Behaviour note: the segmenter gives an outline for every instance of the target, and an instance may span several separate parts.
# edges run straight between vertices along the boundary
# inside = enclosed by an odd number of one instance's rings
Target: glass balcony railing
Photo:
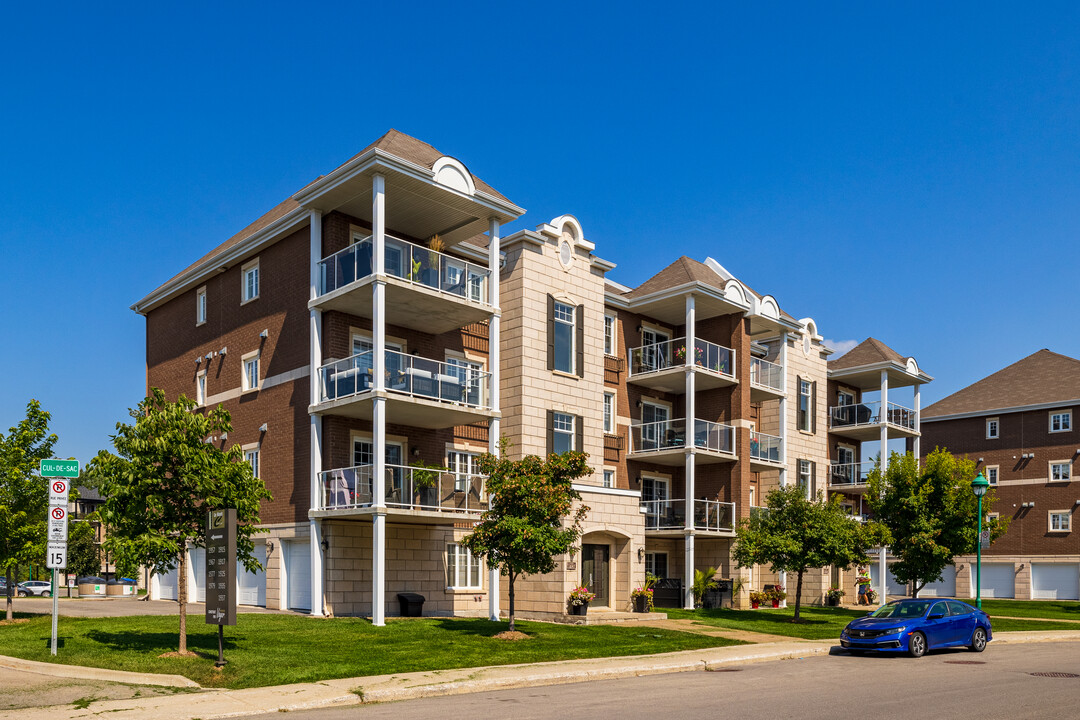
[[[829,485],[833,487],[845,487],[866,486],[869,473],[875,468],[875,461],[865,461],[858,463],[830,463]]]
[[[691,448],[727,454],[734,454],[734,427],[725,424],[697,419],[693,421],[694,435],[688,439],[686,431],[687,424],[683,419],[654,422],[631,426],[632,452],[643,452]]]
[[[478,303],[487,303],[487,284],[490,273],[488,268],[387,235],[385,239],[385,272],[389,275],[444,293]],[[374,274],[373,240],[369,237],[319,261],[320,296]]]
[[[830,427],[835,428],[855,427],[880,424],[883,420],[889,424],[912,430],[915,428],[916,413],[915,411],[892,402],[888,403],[886,415],[882,418],[880,401],[871,401],[853,404],[830,407]]]
[[[735,523],[735,504],[731,503],[694,499],[693,504],[693,527],[698,530],[711,531],[733,531]],[[686,501],[682,499],[677,500],[650,500],[642,502],[646,523],[646,530],[685,529]]]
[[[784,376],[784,369],[782,365],[769,362],[759,358],[751,358],[750,381],[751,385],[783,393],[785,385]]]
[[[385,386],[387,391],[482,409],[490,409],[489,388],[491,373],[479,370],[471,364],[437,361],[390,350],[386,350]],[[322,402],[348,397],[373,389],[373,351],[368,350],[345,359],[329,363],[320,368],[320,396]]]
[[[385,506],[390,507],[441,512],[480,513],[487,509],[485,476],[440,470],[388,464],[386,468],[385,491]],[[321,497],[319,509],[323,510],[364,508],[373,506],[373,485],[374,465],[369,464],[320,472]]]
[[[752,459],[762,461],[780,463],[782,456],[782,438],[754,431],[750,432],[750,454]]]
[[[675,367],[685,366],[688,350],[692,355],[692,363],[696,368],[730,378],[735,378],[734,366],[735,350],[697,338],[693,342],[689,348],[685,338],[678,338],[673,340],[632,348],[630,352],[631,376],[656,372]]]

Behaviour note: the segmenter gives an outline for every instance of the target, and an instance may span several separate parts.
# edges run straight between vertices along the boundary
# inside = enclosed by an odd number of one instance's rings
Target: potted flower
[[[876,590],[870,589],[866,595],[870,604],[875,604],[878,598],[878,594]]]
[[[595,598],[595,594],[590,591],[586,586],[580,586],[573,589],[569,595],[568,602],[570,613],[568,614],[583,616],[587,614],[588,604]]]
[[[772,603],[772,608],[779,608],[781,601],[785,600],[787,596],[786,592],[779,587],[775,587],[767,592],[767,597]]]
[[[828,606],[839,606],[841,599],[845,595],[845,591],[837,587],[831,587],[826,594],[826,601]]]
[[[642,613],[651,612],[653,608],[653,589],[645,587],[637,587],[631,591],[631,598],[633,605],[633,611],[636,613]]]
[[[767,599],[767,593],[762,591],[750,591],[749,597],[752,609],[758,609],[761,603]]]

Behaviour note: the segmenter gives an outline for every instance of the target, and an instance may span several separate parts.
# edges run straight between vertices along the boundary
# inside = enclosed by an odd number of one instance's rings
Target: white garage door
[[[159,598],[165,600],[177,600],[178,596],[178,581],[177,570],[174,568],[167,573],[156,575],[158,586]]]
[[[1015,594],[1015,577],[1013,563],[984,563],[982,565],[982,587],[981,594],[983,598],[1013,598]],[[973,581],[976,567],[972,566]],[[973,591],[971,597],[975,597],[973,582]]]
[[[889,569],[887,581],[888,583],[887,591],[890,596],[907,596],[907,585],[899,582]],[[870,575],[872,583],[872,588],[876,591],[879,587],[879,566],[875,561],[870,567]]]
[[[942,579],[936,582],[926,584],[920,593],[920,596],[931,597],[956,597],[956,574],[954,566],[950,565],[945,567],[942,574]]]
[[[265,606],[266,578],[265,569],[252,573],[247,572],[242,563],[238,563],[237,569],[238,587],[238,603],[242,605]],[[254,558],[265,567],[266,561],[266,544],[256,544],[253,551]]]
[[[205,552],[204,548],[192,547],[189,552],[190,566],[192,570],[194,581],[195,593],[194,602],[205,602],[206,590],[206,575]]]
[[[1077,564],[1033,563],[1031,567],[1032,597],[1038,599],[1076,600],[1080,598],[1080,568]]]
[[[306,541],[285,543],[287,553],[286,558],[286,566],[288,605],[290,609],[311,610],[310,555],[310,547]]]

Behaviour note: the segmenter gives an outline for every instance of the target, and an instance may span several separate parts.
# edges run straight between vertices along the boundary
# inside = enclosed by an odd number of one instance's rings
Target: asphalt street
[[[68,598],[60,596],[58,606],[59,615],[65,617],[115,617],[141,615],[178,615],[178,602],[169,600],[144,601],[140,598],[130,597],[122,597],[91,599]],[[37,614],[52,614],[52,598],[27,597],[13,599],[13,611]],[[239,606],[238,613],[249,613],[293,614],[286,611],[282,611],[250,606]],[[205,607],[203,603],[187,603],[188,616],[202,615]],[[0,620],[6,605],[6,598],[0,597]]]
[[[714,717],[863,718],[883,719],[916,717],[983,720],[1080,717],[1080,642],[990,645],[982,655],[964,651],[938,651],[918,660],[905,657],[852,657],[837,648],[831,656],[753,664],[712,672],[694,672],[414,700],[396,703],[289,713],[289,718],[310,720],[511,717],[515,720],[582,718],[658,719]],[[1077,677],[1040,677],[1031,673],[1071,673]],[[277,713],[256,717],[281,719]]]

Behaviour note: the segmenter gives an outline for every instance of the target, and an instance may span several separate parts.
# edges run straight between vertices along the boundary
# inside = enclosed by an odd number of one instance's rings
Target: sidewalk
[[[179,698],[164,696],[95,702],[83,710],[67,705],[37,708],[52,720],[87,719],[106,712],[123,712],[124,720],[203,720],[277,712],[470,693],[513,688],[542,686],[680,672],[717,670],[725,666],[829,654],[836,645],[834,640],[810,641],[788,639],[784,641],[652,655],[596,659],[408,673],[239,690],[208,690]],[[1080,642],[1080,630],[997,633],[992,644],[1068,641]],[[0,712],[0,720],[25,720],[27,710]],[[63,666],[76,673],[84,668]],[[20,662],[5,658],[5,666]]]

